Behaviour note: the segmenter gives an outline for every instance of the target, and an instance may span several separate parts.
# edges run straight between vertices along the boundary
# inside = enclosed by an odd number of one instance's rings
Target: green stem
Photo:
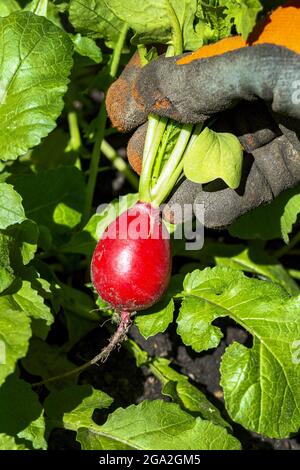
[[[193,124],[187,124],[183,125],[179,137],[173,150],[170,157],[165,165],[151,194],[152,201],[154,205],[159,206],[172,190],[174,186],[182,171],[183,165],[183,155],[190,139],[193,128]]]
[[[70,136],[70,140],[68,148],[73,151],[77,153],[81,147],[82,145],[77,116],[76,112],[73,111],[68,113],[68,120]]]
[[[120,157],[117,151],[104,139],[103,141],[102,139],[101,150],[105,156],[120,173],[124,175],[124,176],[136,191],[139,187],[139,181],[137,176],[130,169],[122,157]]]
[[[166,127],[167,122],[167,118],[160,118],[157,116],[151,115],[149,116],[147,132],[145,141],[143,157],[143,165],[142,172],[140,178],[139,192],[140,200],[146,202],[151,202],[151,191],[152,171],[155,161],[156,156],[162,136]]]
[[[90,217],[98,173],[98,169],[101,151],[101,147],[104,136],[106,124],[107,116],[105,104],[105,100],[102,101],[98,117],[98,129],[95,137],[95,141],[92,153],[89,176],[87,185],[85,205],[82,220],[82,225],[85,225]],[[113,53],[109,68],[109,74],[112,80],[116,77],[122,51],[126,38],[128,30],[128,26],[124,24]]]

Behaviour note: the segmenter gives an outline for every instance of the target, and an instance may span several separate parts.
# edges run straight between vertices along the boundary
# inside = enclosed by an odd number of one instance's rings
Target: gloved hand
[[[296,185],[300,179],[300,4],[294,1],[274,11],[266,21],[258,25],[247,44],[238,36],[204,47],[194,53],[172,58],[161,57],[141,69],[137,54],[128,65],[121,76],[110,88],[107,97],[107,109],[113,125],[123,132],[131,131],[145,122],[149,113],[166,116],[183,123],[200,123],[213,116],[217,118],[214,129],[236,133],[245,151],[243,178],[239,190],[231,190],[218,180],[202,187],[186,180],[179,184],[170,199],[164,215],[171,221],[178,223],[172,209],[172,203],[205,203],[205,226],[212,228],[224,227],[232,223],[236,218],[262,204],[270,202],[281,192]],[[140,173],[143,147],[147,124],[143,124],[135,133],[128,144],[128,156],[133,167]]]

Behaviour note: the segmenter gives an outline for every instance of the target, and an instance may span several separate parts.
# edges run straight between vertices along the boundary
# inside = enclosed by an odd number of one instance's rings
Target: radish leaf
[[[195,418],[181,409],[177,404],[169,403],[159,400],[145,401],[138,405],[132,405],[125,409],[119,408],[109,416],[105,424],[101,426],[94,425],[88,428],[84,426],[78,430],[77,439],[81,444],[83,450],[99,450],[103,449],[116,450],[170,450],[174,449],[181,450],[241,449],[239,442],[222,427],[200,418]]]
[[[220,329],[212,324],[215,319],[228,316],[249,332],[253,338],[253,348],[247,348],[241,344],[235,343],[228,347],[223,357],[221,369],[221,382],[224,392],[226,407],[232,419],[253,431],[270,437],[279,438],[287,437],[290,433],[298,431],[300,424],[300,410],[298,405],[300,398],[300,391],[298,385],[300,378],[300,369],[296,366],[293,349],[300,336],[299,305],[300,297],[290,297],[285,290],[273,283],[248,278],[238,271],[226,268],[217,268],[194,272],[186,276],[184,287],[184,300],[178,320],[178,331],[186,345],[192,346],[197,352],[217,345],[222,335]]]
[[[39,144],[42,138],[46,136],[55,126],[55,121],[61,112],[63,105],[62,98],[67,89],[68,77],[72,63],[72,44],[67,34],[43,17],[36,16],[29,12],[16,12],[0,20],[0,31],[2,39],[0,75],[1,75],[0,102],[0,115],[1,119],[0,136],[1,160],[14,159],[25,153],[31,148]]]
[[[218,178],[222,179],[230,188],[235,189],[239,186],[241,177],[243,155],[243,151],[240,142],[233,134],[225,133],[218,133],[213,131],[206,127],[197,137],[189,151],[185,153],[184,160],[184,172],[186,177],[190,180],[196,183],[208,183]]]

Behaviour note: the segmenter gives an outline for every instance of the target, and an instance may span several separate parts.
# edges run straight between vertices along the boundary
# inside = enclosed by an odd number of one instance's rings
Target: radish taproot
[[[147,203],[139,202],[122,214],[108,226],[98,243],[94,252],[91,265],[91,276],[93,284],[102,299],[108,303],[119,316],[119,325],[109,344],[103,351],[103,359],[106,359],[114,347],[124,339],[131,323],[130,319],[133,312],[147,309],[157,302],[163,295],[168,285],[170,278],[172,261],[171,246],[168,232],[161,218],[160,210]]]

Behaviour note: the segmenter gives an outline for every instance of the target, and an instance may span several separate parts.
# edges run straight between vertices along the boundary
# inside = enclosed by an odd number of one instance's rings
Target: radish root
[[[101,350],[101,352],[89,361],[81,366],[73,369],[63,374],[58,375],[42,381],[32,384],[32,387],[38,387],[78,374],[85,370],[91,366],[100,362],[103,363],[107,360],[112,351],[123,342],[126,338],[129,330],[132,323],[131,318],[131,313],[124,310],[119,315],[120,320],[117,328],[115,332],[110,339],[108,345]]]

